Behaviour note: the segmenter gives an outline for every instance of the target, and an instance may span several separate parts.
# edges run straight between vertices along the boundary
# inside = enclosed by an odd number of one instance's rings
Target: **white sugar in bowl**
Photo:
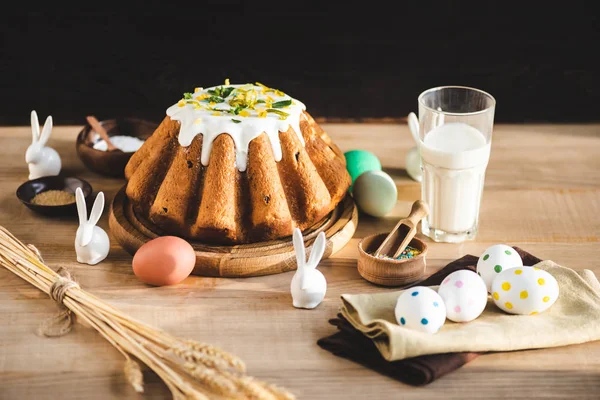
[[[491,288],[492,282],[496,276],[498,274],[504,270],[517,267],[522,267],[523,263],[521,258],[517,252],[511,247],[503,244],[496,244],[486,249],[484,253],[480,257],[477,264],[477,272],[483,279],[486,284],[488,292],[491,292]]]
[[[400,326],[419,331],[429,333],[435,333],[444,325],[446,317],[446,309],[443,300],[437,292],[427,287],[421,286],[418,286],[405,290],[399,297],[396,304],[395,311],[396,320]]]
[[[481,277],[474,272],[467,270],[460,270],[452,273],[445,278],[438,289],[438,293],[445,302],[447,318],[455,322],[468,322],[473,320],[480,316],[486,306],[488,298],[488,292],[485,283]]]
[[[537,314],[545,311],[555,303],[559,295],[559,287],[555,278],[549,273],[538,268],[525,266],[525,267],[514,268],[503,271],[496,276],[492,285],[492,297],[496,305],[505,312],[513,314],[528,315]]]

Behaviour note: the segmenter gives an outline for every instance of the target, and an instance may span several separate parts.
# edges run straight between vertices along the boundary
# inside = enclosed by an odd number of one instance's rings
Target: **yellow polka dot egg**
[[[556,279],[546,271],[533,267],[524,266],[505,270],[497,274],[492,283],[492,296],[493,300],[498,307],[507,313],[525,315],[532,315],[540,313],[548,309],[557,300],[559,293],[559,288]]]

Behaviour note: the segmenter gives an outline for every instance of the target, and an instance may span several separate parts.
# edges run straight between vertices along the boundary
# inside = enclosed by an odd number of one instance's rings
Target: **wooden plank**
[[[592,399],[600,389],[600,342],[553,349],[493,354],[480,357],[451,375],[422,388],[410,387],[321,350],[314,342],[336,330],[326,322],[338,312],[341,294],[394,290],[368,284],[356,271],[357,243],[365,235],[391,229],[400,217],[407,216],[412,202],[419,197],[419,184],[410,180],[402,170],[404,156],[412,144],[405,126],[385,125],[336,124],[324,126],[343,149],[362,148],[375,151],[400,188],[397,207],[385,218],[377,219],[360,215],[358,229],[348,245],[320,265],[329,285],[326,299],[315,311],[293,309],[288,287],[293,273],[244,279],[190,278],[175,287],[152,288],[141,283],[131,273],[131,257],[113,241],[108,260],[95,266],[76,264],[73,241],[77,225],[76,217],[63,220],[41,217],[20,204],[13,192],[28,175],[23,157],[30,136],[29,127],[0,128],[0,222],[25,242],[37,244],[49,265],[69,267],[83,287],[135,317],[180,336],[187,337],[218,345],[244,358],[251,374],[287,387],[300,398],[348,399],[369,397],[418,399],[554,397]],[[538,256],[575,269],[589,268],[600,275],[600,266],[597,262],[600,235],[598,158],[595,151],[600,143],[600,125],[530,126],[499,125],[496,130],[481,214],[481,230],[476,241],[459,244],[429,243],[428,273],[434,272],[452,260],[467,254],[479,255],[487,247],[498,242],[519,246]],[[139,398],[123,379],[121,356],[94,331],[79,324],[69,336],[52,339],[38,337],[35,333],[38,324],[58,310],[41,292],[2,269],[0,273],[0,399],[64,398],[69,399]],[[109,202],[124,181],[105,178],[86,170],[75,155],[74,144],[79,127],[56,127],[51,143],[61,154],[67,170],[90,181],[96,190],[104,190]],[[157,377],[147,374],[147,392],[144,398],[165,398],[169,393]],[[106,212],[99,225],[108,229]]]
[[[600,124],[561,125],[496,125],[494,129],[491,155],[486,177],[486,188],[526,189],[545,188],[556,189],[579,188],[596,188],[600,183],[600,178],[596,172],[600,169],[600,158],[591,150],[597,145],[600,134]],[[385,169],[391,172],[397,182],[419,184],[409,179],[404,170],[406,153],[415,145],[407,126],[403,124],[329,124],[324,127],[343,151],[358,149],[371,151],[379,157]]]
[[[600,221],[597,217],[600,213],[600,189],[572,189],[556,190],[540,189],[534,190],[522,189],[517,191],[513,190],[489,188],[485,187],[480,213],[480,229],[476,241],[491,242],[559,242],[598,242],[600,238]],[[420,186],[398,184],[399,200],[395,208],[385,218],[372,218],[361,214],[357,235],[364,236],[372,233],[390,231],[402,217],[408,215],[413,202],[420,197]]]

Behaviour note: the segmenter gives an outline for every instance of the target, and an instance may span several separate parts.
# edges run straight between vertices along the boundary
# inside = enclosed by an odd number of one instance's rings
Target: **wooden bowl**
[[[377,258],[372,255],[383,241],[388,233],[381,233],[368,236],[362,239],[359,244],[358,273],[366,280],[372,283],[384,286],[405,286],[418,281],[422,279],[425,273],[426,267],[426,256],[428,248],[427,244],[419,238],[413,238],[409,245],[421,251],[421,253],[414,258],[398,260],[389,258]]]
[[[87,168],[95,172],[106,176],[115,177],[123,177],[125,167],[134,152],[112,151],[105,151],[94,149],[93,145],[100,139],[99,135],[94,135],[92,127],[87,122],[78,135],[76,141],[76,150],[79,157]],[[99,121],[101,125],[105,128],[109,136],[115,136],[119,135],[136,137],[145,140],[150,137],[158,126],[156,123],[144,120],[133,118],[123,118]]]
[[[87,201],[92,192],[92,187],[87,181],[74,177],[66,177],[60,176],[49,176],[27,181],[17,188],[16,194],[20,201],[32,210],[40,214],[48,216],[65,216],[70,215],[75,216],[77,215],[75,198],[73,198],[73,202],[65,205],[41,205],[31,203],[31,200],[39,193],[50,190],[63,190],[67,192],[75,194],[76,189],[80,186]]]

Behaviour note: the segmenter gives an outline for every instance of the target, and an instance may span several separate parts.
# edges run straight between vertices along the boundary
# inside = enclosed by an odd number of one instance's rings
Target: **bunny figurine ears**
[[[291,282],[291,291],[294,307],[310,309],[314,308],[320,304],[325,297],[327,286],[326,280],[323,274],[316,269],[324,253],[326,246],[326,238],[323,232],[319,234],[313,245],[308,262],[306,260],[306,255],[303,237],[300,229],[295,228],[293,234],[293,243],[296,255],[297,263],[297,270]]]
[[[91,211],[89,221],[87,217],[87,208],[85,198],[81,188],[76,188],[76,201],[79,218],[79,227],[76,232],[75,247],[78,262],[94,265],[105,259],[109,253],[110,245],[109,237],[104,230],[96,225],[102,214],[104,207],[104,196],[103,192],[98,193]]]
[[[59,174],[61,169],[61,160],[59,155],[54,149],[45,146],[51,134],[53,124],[52,117],[48,115],[40,134],[40,129],[38,117],[36,111],[31,111],[32,144],[28,148],[25,156],[29,169],[29,179],[36,179],[45,176],[54,176]]]

